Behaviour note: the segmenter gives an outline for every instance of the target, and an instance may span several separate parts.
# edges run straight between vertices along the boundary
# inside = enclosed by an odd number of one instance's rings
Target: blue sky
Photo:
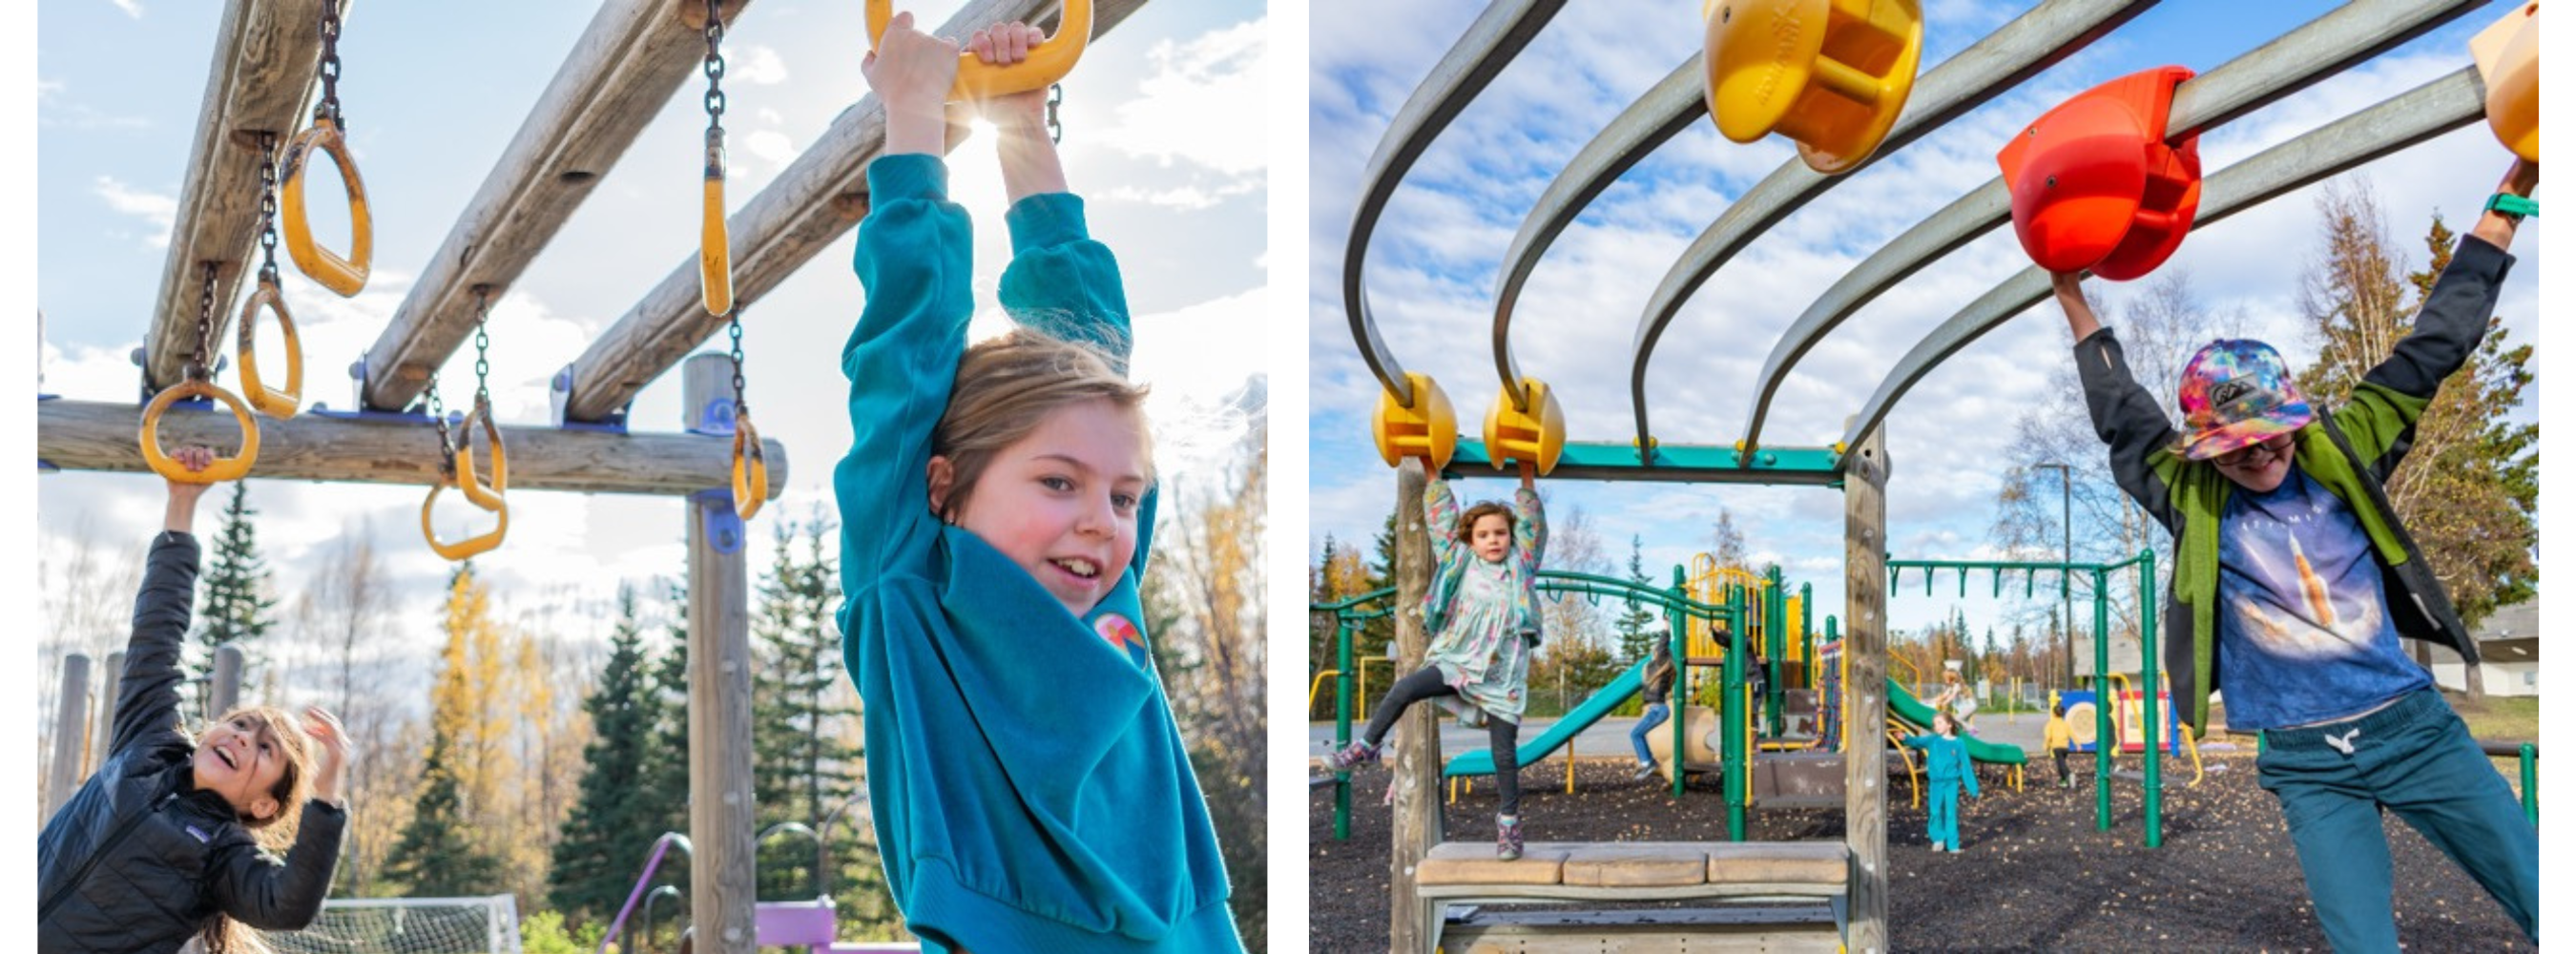
[[[1217,400],[1264,370],[1258,334],[1267,283],[1267,129],[1261,112],[1270,32],[1259,2],[1151,4],[1095,42],[1066,85],[1064,152],[1074,188],[1087,196],[1093,230],[1120,254],[1139,329],[1138,375],[1154,382],[1162,467],[1183,477],[1210,458]],[[145,333],[203,95],[221,4],[172,0],[46,0],[34,31],[34,205],[45,242],[31,254],[35,295],[47,318],[41,359],[46,392],[91,401],[132,400],[137,373],[127,357]],[[344,370],[376,338],[594,15],[597,3],[360,3],[345,25],[339,91],[373,208],[376,243],[373,281],[353,300],[329,295],[281,260],[308,361],[307,399],[346,410],[353,398]],[[549,420],[543,382],[697,251],[703,79],[694,72],[492,314],[492,390],[503,423],[535,426]],[[773,520],[808,518],[849,438],[836,355],[861,302],[846,234],[744,314],[747,373],[762,432],[788,447],[790,486],[756,521],[763,562]],[[867,90],[858,67],[866,45],[859,3],[762,0],[728,34],[729,205],[739,210]],[[479,562],[507,613],[568,594],[603,600],[619,581],[676,575],[684,568],[683,507],[676,499],[532,492],[515,496],[509,542]],[[418,537],[419,487],[252,482],[262,545],[290,602],[318,570],[329,540],[363,522],[409,600],[398,645],[432,649],[429,608],[447,569]],[[35,540],[55,554],[77,539],[136,557],[159,520],[162,492],[154,476],[66,472],[36,482]],[[977,299],[987,304],[1007,253],[989,135],[953,155],[953,193],[979,219]],[[678,431],[678,379],[668,374],[640,394],[631,416],[639,431]],[[471,387],[470,345],[445,370],[450,399]],[[919,8],[928,24],[944,22],[961,3]],[[317,219],[317,235],[345,235],[345,225]],[[54,634],[91,644],[121,634]],[[216,527],[212,496],[199,530]]]
[[[1368,290],[1380,333],[1399,362],[1440,382],[1470,432],[1498,392],[1490,340],[1494,290],[1504,252],[1535,199],[1572,154],[1701,44],[1701,25],[1681,4],[1601,1],[1569,5],[1428,150],[1385,211],[1368,254]],[[1659,439],[1717,445],[1740,438],[1758,372],[1779,334],[1836,276],[1933,211],[1998,174],[1993,154],[2016,127],[2077,92],[2116,77],[2170,62],[2206,72],[2327,10],[2324,2],[2233,3],[2169,0],[2008,93],[1841,183],[1721,268],[1679,311],[1648,366],[1648,407]],[[1309,342],[1311,404],[1308,556],[1331,537],[1366,542],[1393,503],[1393,479],[1369,441],[1368,414],[1381,388],[1360,360],[1340,301],[1341,264],[1362,172],[1393,114],[1482,6],[1444,1],[1391,9],[1329,2],[1314,17],[1310,67]],[[1511,329],[1519,368],[1556,388],[1575,440],[1627,442],[1635,435],[1628,400],[1629,343],[1652,290],[1686,245],[1751,184],[1794,155],[1780,137],[1737,146],[1705,121],[1671,140],[1597,199],[1539,262]],[[1987,535],[2013,421],[2027,408],[2058,405],[2048,380],[2067,360],[2065,323],[2053,305],[2039,306],[1975,342],[1915,386],[1888,417],[1890,550],[1906,559],[1990,556]],[[1813,582],[1821,612],[1842,611],[1843,498],[1834,490],[1544,481],[1556,518],[1579,506],[1623,570],[1632,535],[1657,579],[1707,546],[1719,507],[1730,509],[1757,562],[1781,562],[1793,582]],[[1798,364],[1773,403],[1763,442],[1776,447],[1830,445],[1905,350],[1972,298],[2030,263],[2004,228],[1925,268],[1852,317]],[[2189,270],[2204,304],[2303,362],[2316,348],[2295,326],[2296,281],[2318,246],[2312,187],[2195,232],[2165,268]],[[2502,11],[2480,11],[2201,138],[2204,167],[2210,174],[2254,152],[2467,65],[2466,38]],[[2412,254],[2433,210],[2464,230],[2510,159],[2480,123],[2365,166],[2397,241]],[[1936,0],[1926,3],[1925,71],[2029,8],[2027,4]],[[2000,621],[2006,609],[1945,584],[1931,599],[1911,584],[1890,601],[1891,622],[1911,629],[1964,607],[1973,623]],[[2500,311],[2518,342],[2535,340],[2538,228],[2527,223]],[[2109,321],[2145,285],[2093,282]],[[1464,481],[1467,498],[1507,493],[1501,479]]]

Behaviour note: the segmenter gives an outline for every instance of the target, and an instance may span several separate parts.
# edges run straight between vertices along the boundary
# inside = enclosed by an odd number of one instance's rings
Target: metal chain
[[[203,276],[199,317],[196,324],[197,346],[185,370],[186,377],[197,380],[211,379],[210,358],[210,341],[212,334],[212,315],[214,310],[217,275],[216,262],[202,262]]]
[[[341,72],[341,62],[336,51],[336,43],[341,33],[340,0],[325,0],[321,14],[320,31],[322,50],[319,71],[322,87],[321,99],[316,105],[314,115],[317,120],[328,118],[345,133],[347,129],[336,91],[336,82]]]
[[[1063,99],[1062,84],[1051,84],[1047,97],[1045,121],[1052,143],[1060,144],[1063,130],[1059,115],[1059,108]]]
[[[475,398],[477,409],[488,415],[489,400],[488,383],[488,334],[486,328],[490,305],[488,286],[476,285],[477,303],[475,345],[477,352],[475,366],[477,385]]]
[[[439,441],[439,465],[441,473],[453,478],[454,474],[453,461],[454,444],[448,424],[447,416],[438,389],[438,376],[434,371],[428,379],[424,394],[426,408],[435,425]]]
[[[723,139],[721,119],[726,107],[726,97],[721,88],[721,82],[726,70],[726,63],[720,51],[724,35],[724,25],[720,17],[720,0],[707,0],[705,25],[703,30],[706,46],[703,71],[709,81],[703,104],[709,117],[707,140],[711,155],[721,146]]]
[[[259,209],[260,217],[259,243],[262,249],[263,258],[258,274],[260,281],[272,285],[277,284],[280,273],[274,255],[279,240],[276,225],[278,210],[278,180],[276,160],[276,137],[274,133],[262,132],[260,136],[261,163],[260,174],[262,190]]]
[[[735,411],[737,419],[748,414],[747,400],[745,394],[745,377],[743,373],[744,355],[742,344],[742,327],[739,319],[742,308],[738,303],[729,316],[729,332],[731,341],[730,356],[733,368],[732,381],[735,398]]]

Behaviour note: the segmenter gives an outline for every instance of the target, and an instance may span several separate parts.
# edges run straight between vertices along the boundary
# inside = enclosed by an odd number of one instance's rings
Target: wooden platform
[[[1471,904],[1552,904],[1573,901],[1647,901],[1713,899],[1735,903],[1838,902],[1845,898],[1850,872],[1848,853],[1840,841],[1802,842],[1531,842],[1521,859],[1506,861],[1496,858],[1490,842],[1451,842],[1434,847],[1415,871],[1428,951],[1437,951],[1449,906]],[[1754,933],[1765,937],[1778,932],[1765,929]],[[1497,950],[1538,949],[1498,946]]]

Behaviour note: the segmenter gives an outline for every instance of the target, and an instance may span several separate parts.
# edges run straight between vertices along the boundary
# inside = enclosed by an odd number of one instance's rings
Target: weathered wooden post
[[[64,660],[53,749],[40,812],[39,825],[67,800],[84,774],[82,754],[86,748],[85,730],[89,717],[89,673],[92,661],[84,654],[72,653]]]
[[[241,685],[245,660],[242,651],[235,646],[225,645],[215,650],[213,670],[208,689],[207,705],[200,721],[210,721],[232,711],[240,705]]]
[[[1399,737],[1395,758],[1390,873],[1390,953],[1419,954],[1427,949],[1422,932],[1430,906],[1417,895],[1416,870],[1428,851],[1443,840],[1439,779],[1441,759],[1437,736],[1436,707],[1424,704],[1403,715],[1395,730]],[[1408,459],[1398,470],[1395,623],[1399,655],[1388,685],[1419,668],[1428,648],[1423,605],[1434,570],[1423,510],[1427,478],[1422,462]]]
[[[1876,954],[1887,949],[1888,927],[1885,756],[1882,735],[1887,712],[1886,665],[1885,485],[1889,474],[1882,428],[1873,428],[1851,449],[1845,472],[1846,520],[1846,600],[1844,654],[1849,676],[1845,690],[1850,703],[1846,741],[1846,843],[1852,858],[1847,949],[1858,954]]]
[[[103,763],[108,754],[106,748],[113,738],[115,705],[121,685],[121,678],[125,657],[123,650],[108,654],[101,680],[101,690],[98,695],[94,722],[95,728],[85,749],[87,753],[82,770],[84,777]]]
[[[754,852],[750,654],[748,639],[748,581],[744,526],[735,513],[729,486],[690,495],[687,515],[689,566],[689,735],[692,915],[695,949],[720,954],[754,954]],[[723,354],[694,355],[683,364],[683,424],[698,433],[730,433],[733,417],[730,359]]]

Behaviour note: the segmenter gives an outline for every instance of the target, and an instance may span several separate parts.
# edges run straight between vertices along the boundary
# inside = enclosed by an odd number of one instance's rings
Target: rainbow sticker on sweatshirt
[[[1150,666],[1150,657],[1140,630],[1132,621],[1117,613],[1104,613],[1094,621],[1095,632],[1112,645],[1124,649],[1132,662],[1142,668]]]

